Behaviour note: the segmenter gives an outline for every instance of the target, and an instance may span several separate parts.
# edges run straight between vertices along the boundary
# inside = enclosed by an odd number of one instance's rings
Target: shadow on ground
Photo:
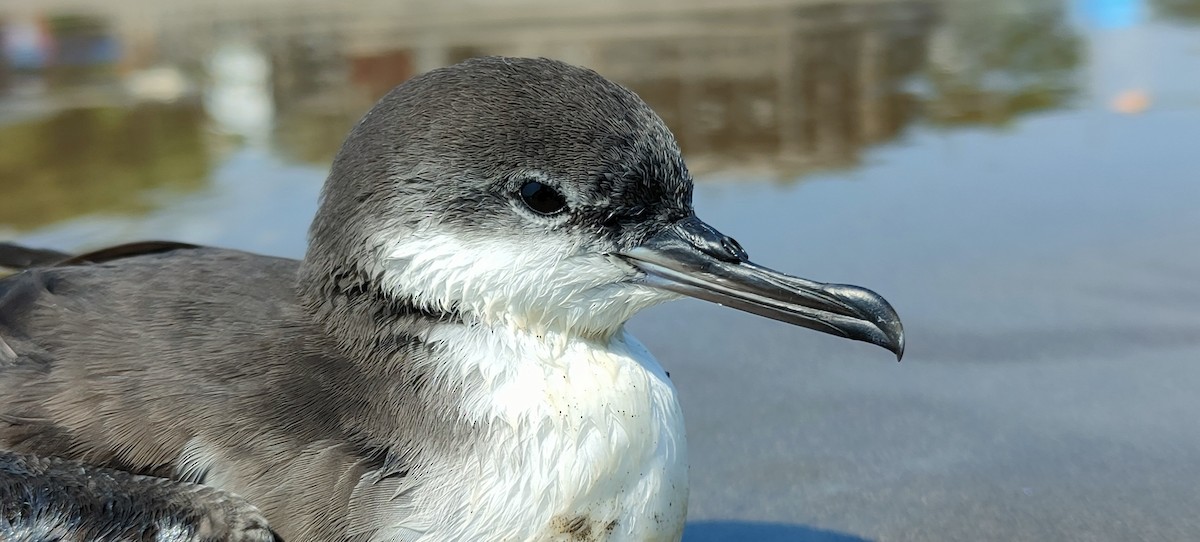
[[[732,521],[700,521],[687,523],[682,542],[716,542],[739,541],[768,542],[871,542],[858,536],[792,524]]]

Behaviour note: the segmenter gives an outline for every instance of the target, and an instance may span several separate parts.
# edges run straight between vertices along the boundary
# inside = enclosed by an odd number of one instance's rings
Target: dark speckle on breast
[[[557,516],[551,520],[552,531],[563,535],[562,540],[573,542],[602,542],[608,539],[610,534],[614,531],[618,524],[618,520],[599,520],[583,515]]]

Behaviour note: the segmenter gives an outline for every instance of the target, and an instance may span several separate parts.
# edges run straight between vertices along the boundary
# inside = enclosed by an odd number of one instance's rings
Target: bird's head
[[[312,230],[302,279],[310,304],[338,306],[338,299],[364,296],[435,315],[449,315],[485,325],[595,337],[610,336],[638,311],[684,294],[817,330],[877,344],[901,355],[904,338],[898,317],[884,299],[866,289],[801,280],[751,263],[738,243],[697,218],[692,207],[692,181],[676,141],[661,119],[637,95],[592,71],[545,59],[479,58],[421,75],[399,86],[372,108],[353,130],[335,159]]]

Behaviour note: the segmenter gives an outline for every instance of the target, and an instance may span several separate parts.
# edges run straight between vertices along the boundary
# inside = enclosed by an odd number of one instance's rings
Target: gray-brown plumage
[[[36,267],[0,280],[0,449],[79,460],[91,465],[209,485],[243,496],[288,542],[396,540],[522,539],[679,539],[686,504],[686,464],[682,464],[682,425],[672,387],[651,357],[627,352],[620,325],[635,311],[680,293],[903,351],[900,322],[885,301],[864,289],[797,280],[749,263],[740,246],[693,216],[690,178],[671,132],[638,96],[590,71],[549,60],[485,58],[415,77],[383,98],[354,128],[332,165],[303,262],[212,248],[162,247],[145,254],[122,252],[56,267]],[[625,376],[580,392],[542,351],[540,325],[583,348],[576,373]],[[579,463],[589,479],[546,479],[553,465],[525,463],[543,444]],[[545,363],[547,397],[489,394],[513,374],[540,374]],[[447,242],[489,246],[493,252],[446,252]],[[459,255],[476,259],[449,275],[425,266],[451,265]],[[520,259],[541,256],[524,271],[496,258]],[[440,254],[440,263],[422,264],[419,250]],[[475,366],[509,371],[491,378]],[[512,524],[524,517],[539,518],[540,525]],[[520,283],[541,272],[548,283]],[[493,292],[470,289],[480,283],[496,285]],[[563,412],[583,411],[583,425]],[[531,479],[549,486],[531,491]]]
[[[269,542],[276,540],[259,511],[239,497],[206,486],[132,474],[59,459],[43,458],[0,451],[0,540],[7,542]]]

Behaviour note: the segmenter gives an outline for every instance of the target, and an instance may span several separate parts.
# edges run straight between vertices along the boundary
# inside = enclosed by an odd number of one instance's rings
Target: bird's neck
[[[535,331],[511,321],[487,322],[453,313],[432,313],[387,297],[361,283],[331,281],[305,304],[364,377],[364,389],[356,391],[366,411],[352,431],[386,452],[386,460],[399,466],[414,465],[413,479],[428,477],[429,499],[460,500],[467,496],[480,501],[480,514],[521,512],[521,525],[553,526],[556,518],[591,518],[599,530],[615,528],[613,540],[677,540],[687,502],[687,459],[683,420],[672,383],[654,358],[622,327],[606,338],[553,331]],[[543,539],[547,533],[530,531],[529,538]],[[482,485],[477,472],[489,472]],[[644,521],[649,509],[656,521]]]
[[[364,271],[356,269],[327,268],[322,262],[306,259],[302,264],[298,285],[298,297],[314,323],[324,331],[352,361],[370,363],[392,356],[394,350],[438,324],[464,322],[463,317],[455,311],[435,311],[406,300],[387,295],[379,286],[375,277]]]
[[[404,293],[402,288],[388,288],[381,284],[381,274],[354,269],[338,269],[328,272],[306,260],[301,270],[299,293],[310,316],[355,359],[372,359],[388,354],[389,344],[422,336],[434,327],[474,329],[482,334],[511,337],[511,344],[533,343],[560,348],[573,343],[603,347],[624,334],[624,322],[638,307],[610,310],[596,309],[597,314],[567,317],[552,310],[513,312],[502,311],[503,303],[460,304],[439,299],[431,300]],[[613,305],[640,305],[609,300]],[[660,302],[656,299],[644,305]]]
[[[529,325],[519,320],[487,320],[456,312],[434,312],[419,305],[390,297],[361,275],[332,276],[316,288],[301,288],[310,314],[345,354],[345,358],[379,381],[394,386],[408,385],[403,380],[420,380],[430,396],[451,397],[461,405],[469,423],[501,420],[512,422],[514,417],[551,415],[545,405],[570,404],[582,407],[597,400],[627,398],[610,396],[656,383],[666,390],[672,389],[657,361],[620,325],[609,333],[599,335]],[[554,410],[554,418],[570,410]]]

